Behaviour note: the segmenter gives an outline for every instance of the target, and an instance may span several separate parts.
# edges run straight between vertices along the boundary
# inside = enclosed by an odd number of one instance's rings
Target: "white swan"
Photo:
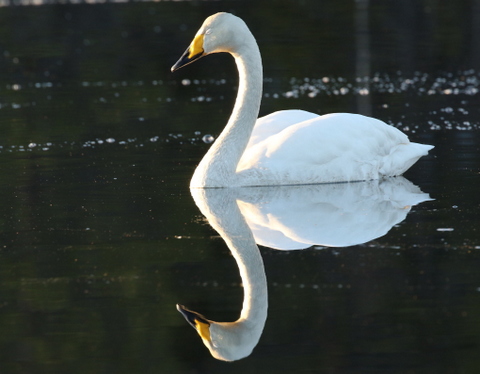
[[[189,186],[195,188],[305,184],[369,180],[402,174],[433,147],[410,142],[405,134],[379,120],[355,114],[331,114],[322,116],[299,110],[289,110],[276,112],[257,120],[262,94],[262,63],[257,43],[245,23],[239,18],[227,13],[218,13],[206,19],[187,50],[172,68],[174,71],[208,54],[220,52],[230,53],[235,59],[239,73],[239,91],[234,108],[226,127],[199,164]]]
[[[224,239],[237,263],[242,281],[244,292],[244,301],[239,319],[234,322],[217,322],[209,320],[200,314],[190,310],[181,305],[177,305],[177,309],[197,331],[214,358],[231,362],[248,356],[257,344],[263,331],[267,316],[268,300],[267,282],[262,258],[254,238],[239,209],[234,194],[230,193],[218,194],[216,190],[208,189],[194,189],[191,193],[197,205],[212,226]],[[229,189],[224,192],[234,191]]]

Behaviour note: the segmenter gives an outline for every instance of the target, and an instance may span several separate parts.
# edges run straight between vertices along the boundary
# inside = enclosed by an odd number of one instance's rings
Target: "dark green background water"
[[[55,4],[36,6],[5,6],[0,8],[0,303],[0,373],[18,373],[476,373],[480,364],[480,241],[479,227],[480,139],[480,1],[370,1],[365,11],[360,1],[194,1],[112,4]],[[262,338],[250,357],[232,364],[215,361],[175,308],[178,301],[218,321],[232,321],[238,317],[243,297],[238,270],[228,248],[203,219],[188,191],[189,178],[208,146],[200,140],[204,134],[218,134],[226,122],[236,94],[237,77],[231,57],[214,55],[171,75],[170,67],[185,49],[205,17],[220,10],[231,11],[245,19],[258,40],[264,59],[265,93],[261,114],[284,108],[303,108],[320,114],[339,111],[369,113],[404,130],[412,140],[435,145],[435,149],[405,175],[435,200],[414,207],[407,219],[383,237],[366,244],[340,249],[316,249],[288,252],[262,248],[269,288],[269,315]]]

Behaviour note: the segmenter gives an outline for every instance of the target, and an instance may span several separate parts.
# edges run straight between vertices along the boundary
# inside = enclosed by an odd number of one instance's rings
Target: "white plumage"
[[[235,59],[239,73],[239,91],[232,114],[225,128],[199,164],[192,178],[190,188],[289,185],[358,181],[378,179],[402,174],[433,147],[410,142],[407,136],[397,129],[377,119],[354,114],[339,113],[320,116],[300,110],[285,110],[257,119],[262,95],[262,63],[257,43],[245,23],[239,18],[227,13],[218,13],[206,19],[187,51],[173,67],[173,71],[207,54],[221,52],[230,53]]]

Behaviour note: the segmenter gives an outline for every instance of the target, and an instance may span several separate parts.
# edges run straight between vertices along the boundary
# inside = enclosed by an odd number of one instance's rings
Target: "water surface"
[[[0,366],[5,373],[221,373],[227,372],[413,373],[474,373],[479,366],[480,328],[479,184],[480,180],[479,126],[480,54],[478,1],[440,4],[427,1],[386,4],[371,0],[364,9],[359,2],[312,1],[238,2],[234,1],[170,2],[166,1],[93,4],[52,3],[26,7],[7,2],[0,9],[0,190],[3,197],[0,202]],[[265,85],[261,114],[287,108],[302,108],[316,113],[351,112],[369,114],[403,130],[413,140],[436,146],[404,176],[432,199],[413,206],[403,221],[393,226],[387,234],[368,242],[340,249],[318,245],[297,252],[261,247],[269,295],[268,315],[261,338],[250,356],[230,364],[215,360],[174,306],[179,302],[217,321],[235,321],[242,307],[243,293],[238,267],[223,239],[210,226],[192,199],[188,187],[190,176],[209,145],[201,139],[206,135],[217,136],[229,116],[238,85],[233,61],[227,56],[210,56],[172,75],[169,69],[186,47],[205,17],[219,10],[231,11],[247,20],[263,52]]]

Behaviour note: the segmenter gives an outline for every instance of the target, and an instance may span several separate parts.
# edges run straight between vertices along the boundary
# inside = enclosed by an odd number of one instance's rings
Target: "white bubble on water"
[[[361,96],[365,96],[369,95],[369,89],[367,88],[363,88],[358,91],[358,92]]]
[[[202,137],[202,141],[207,144],[209,144],[213,142],[215,140],[213,136],[209,134],[207,134]]]

